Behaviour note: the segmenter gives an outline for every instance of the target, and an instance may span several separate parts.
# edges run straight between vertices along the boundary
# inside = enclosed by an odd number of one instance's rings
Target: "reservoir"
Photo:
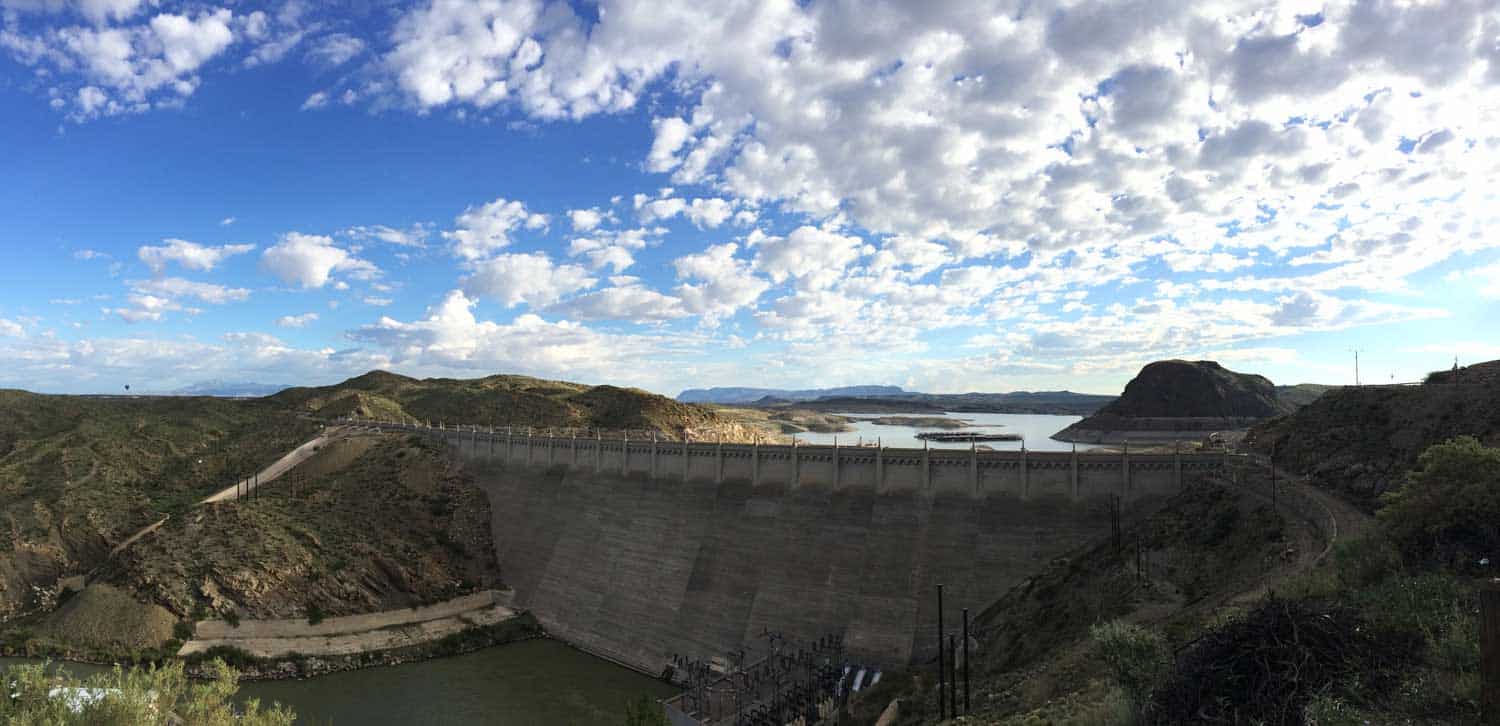
[[[247,682],[241,685],[238,697],[287,704],[297,712],[300,724],[324,725],[401,724],[533,726],[539,724],[617,724],[624,720],[626,703],[645,695],[655,699],[673,695],[677,690],[660,681],[584,653],[554,639],[536,639],[489,648],[468,654],[400,665],[331,674],[307,680]],[[67,663],[62,666],[79,678],[103,671],[106,667]],[[36,659],[0,658],[0,672],[11,665],[40,662]]]
[[[970,427],[962,430],[1021,434],[1023,441],[997,441],[981,442],[979,446],[1004,451],[1019,450],[1023,443],[1029,451],[1071,451],[1073,444],[1051,439],[1052,435],[1083,418],[1079,416],[1024,414],[933,412],[907,413],[836,413],[856,420],[850,425],[856,430],[837,434],[808,432],[795,435],[800,444],[832,445],[836,438],[840,445],[854,445],[861,441],[868,443],[878,440],[886,447],[923,448],[924,442],[916,437],[918,433],[945,430],[873,423],[873,419],[892,416],[915,417],[941,417],[969,421]],[[928,444],[931,448],[970,448],[969,442],[932,442]],[[1083,451],[1097,447],[1079,443],[1076,450]]]

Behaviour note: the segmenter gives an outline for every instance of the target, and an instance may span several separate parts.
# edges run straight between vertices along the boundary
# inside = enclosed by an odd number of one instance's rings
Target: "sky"
[[[1427,371],[1500,356],[1500,2],[943,1],[853,0],[352,1],[0,0],[0,386],[47,392],[167,391],[208,380],[321,385],[378,368],[421,377],[515,373],[676,393],[686,387],[888,384],[929,392],[1056,390],[1115,393],[1148,361],[1202,357],[1282,382],[1354,383],[1356,350],[1363,383],[1418,380]]]

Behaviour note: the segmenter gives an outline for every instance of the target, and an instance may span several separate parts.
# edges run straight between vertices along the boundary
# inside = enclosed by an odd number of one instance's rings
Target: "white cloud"
[[[804,225],[785,237],[753,237],[756,249],[755,267],[779,283],[789,278],[796,279],[801,286],[812,288],[827,287],[845,274],[846,268],[866,253],[864,241],[857,237]]]
[[[291,232],[282,236],[277,244],[262,252],[261,266],[283,282],[304,289],[320,288],[329,283],[334,273],[343,273],[355,279],[372,279],[381,273],[372,263],[358,258],[348,251],[335,245],[329,237]]]
[[[223,218],[220,222],[220,226],[231,226],[238,220],[233,216]]]
[[[53,27],[31,36],[10,28],[0,29],[0,46],[22,64],[33,68],[48,82],[55,107],[70,108],[69,117],[80,121],[100,116],[142,112],[151,108],[176,106],[195,91],[199,82],[197,72],[207,63],[224,53],[235,40],[232,11],[222,8],[187,14],[160,13],[141,24],[125,26],[75,26]],[[96,20],[133,16],[136,4],[102,1],[83,4]]]
[[[603,333],[570,321],[551,322],[529,312],[505,324],[477,319],[472,309],[477,302],[456,289],[429,310],[424,318],[407,323],[384,316],[377,323],[359,328],[350,334],[354,340],[376,346],[395,363],[441,370],[491,372],[501,370],[576,380],[655,380],[665,365],[649,363],[671,357],[679,345],[702,344],[687,338],[676,342],[663,337]]]
[[[112,256],[106,253],[90,249],[82,249],[74,252],[72,256],[75,260],[88,261],[99,259],[110,259]]]
[[[364,304],[375,307],[381,307],[388,306],[394,303],[394,300],[390,298],[371,296],[367,296],[361,299]]]
[[[350,228],[343,233],[350,237],[359,240],[372,240],[400,247],[423,248],[431,231],[429,225],[418,224],[403,230],[383,225],[359,226]]]
[[[250,244],[232,245],[211,247],[180,239],[166,239],[164,246],[141,246],[138,251],[138,257],[154,273],[160,274],[170,263],[175,263],[186,269],[201,271],[210,271],[226,258],[252,251],[256,247]]]
[[[632,278],[626,278],[614,286],[578,296],[548,310],[569,318],[584,320],[620,320],[641,323],[671,320],[689,315],[679,299],[665,295],[640,285]]]
[[[136,293],[154,296],[167,299],[190,298],[212,304],[222,304],[243,301],[249,298],[250,290],[241,288],[232,288],[215,284],[191,281],[181,278],[168,277],[145,280],[132,280],[127,283]]]
[[[750,262],[735,257],[739,246],[731,242],[712,246],[700,253],[682,256],[675,260],[673,265],[679,279],[685,281],[674,290],[687,310],[714,320],[732,315],[740,309],[753,305],[770,287],[770,283],[752,273]]]
[[[22,337],[26,334],[22,325],[14,321],[3,318],[0,318],[0,335],[14,337]]]
[[[524,304],[534,308],[549,305],[570,294],[593,286],[597,281],[582,267],[575,265],[557,265],[544,253],[504,254],[475,264],[471,275],[464,280],[465,291],[472,296],[493,298],[508,307]]]
[[[325,91],[318,91],[309,95],[301,106],[301,110],[313,110],[325,107],[329,101],[329,94]]]
[[[342,33],[334,33],[320,39],[308,54],[309,59],[327,68],[331,68],[343,65],[362,53],[365,48],[365,43],[361,39]]]
[[[569,210],[568,214],[572,228],[575,232],[588,232],[598,227],[603,220],[604,216],[598,209],[581,209]]]
[[[278,327],[293,328],[302,328],[319,319],[319,315],[315,312],[309,312],[297,315],[289,315],[278,318],[275,323]]]
[[[486,257],[510,245],[512,233],[520,229],[535,230],[546,228],[549,222],[547,215],[529,212],[524,203],[500,198],[479,207],[468,207],[455,221],[455,230],[444,232],[443,236],[451,241],[453,254],[465,260],[473,260]]]

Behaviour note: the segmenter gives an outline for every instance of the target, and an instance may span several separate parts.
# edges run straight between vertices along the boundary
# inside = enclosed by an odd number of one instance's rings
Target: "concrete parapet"
[[[731,479],[748,480],[753,486],[780,483],[794,490],[806,487],[835,491],[858,489],[886,493],[914,491],[925,495],[964,494],[974,498],[1004,496],[1027,500],[1037,496],[1059,496],[1079,500],[1112,494],[1127,499],[1181,490],[1187,481],[1223,468],[1222,454],[1164,454],[1012,451],[722,443],[591,437],[547,437],[520,430],[490,432],[471,427],[432,429],[414,425],[362,422],[366,425],[431,434],[446,441],[467,459],[508,465],[567,466],[570,470],[721,483]]]

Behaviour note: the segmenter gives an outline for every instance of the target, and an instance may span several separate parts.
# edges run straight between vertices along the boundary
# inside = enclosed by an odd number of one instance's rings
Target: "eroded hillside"
[[[271,402],[206,398],[105,398],[37,395],[18,391],[0,391],[0,521],[6,537],[0,541],[0,620],[41,604],[60,577],[84,573],[98,566],[114,545],[144,526],[172,512],[183,511],[195,501],[238,476],[266,464],[315,434],[319,425]]]

